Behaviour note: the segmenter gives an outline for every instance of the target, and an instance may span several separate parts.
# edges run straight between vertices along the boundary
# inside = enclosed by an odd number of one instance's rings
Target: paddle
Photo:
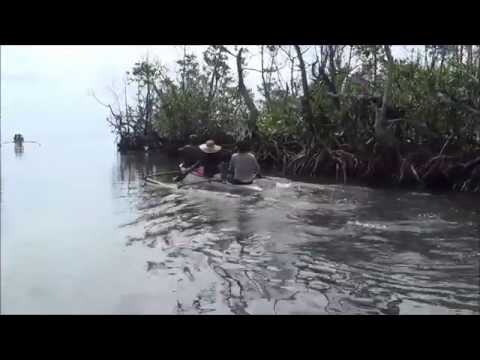
[[[180,172],[177,170],[171,170],[173,171],[168,171],[156,173],[147,175],[148,176],[159,176],[172,175],[177,174]]]
[[[255,179],[261,179],[274,180],[273,178],[269,176],[261,175],[259,177],[258,173],[255,177]]]
[[[177,170],[171,170],[173,171],[168,171],[162,172],[146,175],[142,178],[145,180],[147,180],[149,178],[160,176],[174,175],[179,173],[179,171]]]
[[[181,173],[177,176],[174,179],[175,182],[179,182],[183,180],[188,174],[195,170],[197,166],[198,166],[200,162],[196,162],[193,166],[189,167],[185,172]]]
[[[41,144],[35,141],[21,141],[23,142],[19,142],[21,146],[24,143],[35,143],[39,145],[40,147],[41,145]],[[12,141],[10,142],[3,142],[2,145],[5,144],[15,144],[17,143]]]
[[[25,141],[22,143],[35,143],[39,145],[40,146],[42,145],[38,142],[34,141]]]
[[[188,174],[188,172],[184,173],[183,174],[181,173],[172,179],[176,182],[179,182],[183,180]]]

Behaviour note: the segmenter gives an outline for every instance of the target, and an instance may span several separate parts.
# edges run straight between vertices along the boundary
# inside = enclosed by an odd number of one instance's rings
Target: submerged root
[[[480,191],[480,156],[462,164],[459,158],[441,153],[433,156],[426,151],[417,149],[413,152],[401,156],[397,148],[379,144],[375,144],[372,157],[362,159],[352,148],[342,145],[333,151],[320,144],[312,143],[308,144],[292,143],[286,144],[279,141],[274,141],[260,146],[257,155],[260,161],[273,163],[284,175],[303,176],[332,176],[339,182],[347,183],[350,178],[357,178],[366,181],[372,185],[382,185],[395,184],[407,186],[420,186],[426,188],[476,192]]]
[[[423,185],[424,183],[420,177],[412,161],[406,158],[402,158],[399,171],[398,177],[396,183],[406,185],[411,185],[418,184]]]

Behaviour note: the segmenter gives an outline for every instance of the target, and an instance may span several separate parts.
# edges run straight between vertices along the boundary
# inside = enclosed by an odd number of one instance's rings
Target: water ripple
[[[339,313],[364,314],[442,313],[479,313],[479,241],[477,224],[472,217],[472,210],[467,208],[455,213],[440,199],[421,193],[406,193],[402,196],[384,191],[361,188],[295,183],[291,186],[267,190],[261,195],[227,196],[223,193],[190,190],[179,192],[145,190],[135,205],[136,218],[120,226],[133,232],[126,245],[137,244],[158,251],[145,265],[146,272],[161,280],[168,277],[176,279],[176,286],[170,290],[177,296],[177,303],[172,305],[173,313],[294,314],[316,314]]]

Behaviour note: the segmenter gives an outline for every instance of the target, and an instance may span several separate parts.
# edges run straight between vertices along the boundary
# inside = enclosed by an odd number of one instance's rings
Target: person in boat
[[[214,140],[208,140],[206,143],[202,144],[198,147],[201,152],[201,158],[188,168],[183,166],[180,167],[182,174],[176,178],[176,182],[185,178],[189,173],[193,173],[198,176],[209,178],[213,177],[217,174],[221,174],[222,181],[226,181],[227,175],[228,165],[231,155],[228,151],[222,150],[221,146],[215,144]]]
[[[230,183],[238,185],[248,184],[252,184],[254,179],[257,177],[261,177],[261,170],[257,160],[255,156],[251,151],[250,144],[244,141],[239,143],[237,147],[237,152],[232,155],[229,165],[228,171],[229,175],[228,179]]]
[[[187,168],[190,167],[203,158],[203,153],[198,146],[201,144],[198,139],[197,135],[193,134],[189,136],[189,142],[184,146],[178,149],[182,162],[179,166]]]
[[[15,134],[14,137],[14,143],[19,144],[23,143],[24,141],[24,139],[22,135],[20,134]]]

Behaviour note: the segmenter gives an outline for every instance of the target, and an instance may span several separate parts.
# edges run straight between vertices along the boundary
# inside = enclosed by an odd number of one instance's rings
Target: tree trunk
[[[302,104],[302,111],[309,129],[312,133],[312,135],[316,136],[316,130],[313,121],[313,113],[310,100],[310,93],[308,84],[308,80],[306,72],[305,65],[301,51],[299,45],[294,45],[297,55],[299,61],[299,65],[301,73],[301,77],[303,93]]]
[[[473,51],[473,47],[472,45],[468,45],[467,48],[467,61],[468,71],[471,71],[472,69]]]
[[[331,93],[333,102],[337,110],[340,111],[341,107],[340,97],[338,91],[335,81],[336,68],[334,63],[332,66],[332,62],[334,61],[333,51],[334,51],[332,46],[328,46],[326,51],[322,50],[322,58],[321,62],[318,66],[318,74],[315,74],[315,64],[319,62],[318,55],[316,62],[312,64],[312,74],[316,81],[323,81],[327,87],[329,92]],[[325,71],[326,66],[328,61],[330,61],[329,68],[330,78]]]
[[[266,104],[267,109],[270,111],[270,106],[271,102],[269,85],[267,85],[267,82],[265,77],[264,58],[264,45],[261,45],[261,73],[264,93]]]
[[[182,94],[185,94],[185,85],[186,67],[186,46],[184,46],[183,64],[182,69],[182,82],[181,84]]]
[[[337,50],[337,48],[331,45],[328,46],[329,58],[329,74],[330,76],[329,81],[331,89],[332,92],[336,95],[338,95],[338,92],[336,84],[336,79],[337,69],[335,65],[335,54]],[[341,110],[340,97],[337,96],[333,98],[336,109],[340,111]]]
[[[290,75],[290,83],[291,93],[293,96],[297,96],[296,88],[295,84],[294,73],[294,65],[295,63],[294,58],[291,62]]]
[[[391,145],[391,140],[388,136],[385,128],[386,116],[386,112],[390,101],[392,81],[394,67],[394,63],[393,58],[391,54],[391,50],[389,45],[385,45],[384,50],[387,58],[386,67],[386,77],[384,87],[384,91],[382,100],[382,104],[381,108],[377,108],[375,122],[374,126],[375,128],[375,135],[377,139],[381,142]]]
[[[150,69],[149,64],[147,59],[146,65],[147,87],[147,91],[145,103],[145,120],[144,135],[148,135],[150,133],[151,129],[151,123],[150,125],[151,117],[151,90],[150,83],[151,85],[150,73]]]
[[[428,48],[426,44],[424,47],[424,65],[426,69],[428,66]]]
[[[348,63],[347,70],[348,68],[348,73],[352,72],[351,71],[351,64],[353,48],[353,44],[351,47],[350,45],[349,52]]]
[[[369,161],[368,169],[366,174],[370,176],[371,181],[376,182],[391,181],[393,173],[397,172],[401,157],[398,143],[393,132],[386,128],[386,115],[388,106],[390,101],[394,64],[393,58],[391,54],[391,50],[389,45],[384,45],[384,51],[386,56],[385,69],[386,75],[384,85],[384,90],[381,107],[376,107],[374,128],[376,141],[374,148],[374,158]]]
[[[477,45],[477,55],[476,53],[477,57],[477,78],[480,78],[480,45]]]
[[[218,71],[219,63],[219,58],[221,55],[221,50],[220,48],[218,52],[216,55],[215,60],[214,67],[212,71],[212,77],[210,81],[207,102],[207,117],[210,117],[211,111],[211,105],[216,93],[219,77]]]
[[[434,46],[432,54],[432,56],[430,70],[434,70],[437,57],[437,48],[438,47]],[[444,55],[444,51],[442,49],[442,65],[443,63]]]
[[[444,63],[446,55],[446,51],[447,51],[444,45],[441,50],[441,58],[440,69],[442,72],[444,65]]]
[[[127,82],[125,79],[124,88],[124,92],[125,110],[125,119],[127,122],[128,124],[128,109],[127,90]],[[120,120],[120,130],[119,132],[122,136],[124,133],[124,127],[123,116]],[[127,128],[127,134],[129,131],[127,126]]]
[[[209,88],[208,99],[208,103],[210,104],[215,94],[215,87],[217,83],[217,76],[218,60],[216,59],[213,71],[212,72],[212,77],[210,81]]]
[[[242,53],[244,49],[241,47],[236,56],[236,61],[238,76],[238,81],[239,91],[246,104],[246,105],[249,110],[249,115],[248,126],[251,133],[252,138],[256,136],[258,132],[257,125],[257,121],[259,114],[259,112],[251,96],[246,87],[244,82],[242,62]]]

